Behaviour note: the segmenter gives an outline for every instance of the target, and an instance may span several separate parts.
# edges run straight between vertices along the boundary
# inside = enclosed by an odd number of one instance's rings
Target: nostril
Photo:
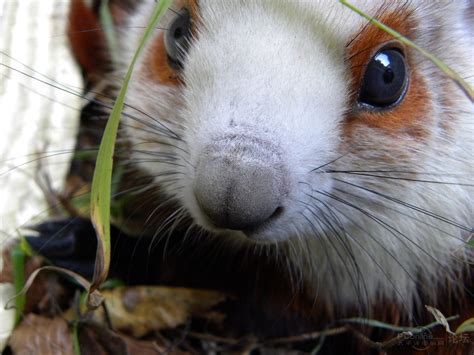
[[[280,206],[279,208],[278,206],[268,220],[272,220],[276,219],[282,215],[284,211],[284,208]]]
[[[268,218],[257,225],[249,226],[243,229],[244,233],[249,234],[251,234],[255,232],[260,228],[265,226],[279,218],[283,213],[285,208],[281,207],[277,207],[272,214]]]

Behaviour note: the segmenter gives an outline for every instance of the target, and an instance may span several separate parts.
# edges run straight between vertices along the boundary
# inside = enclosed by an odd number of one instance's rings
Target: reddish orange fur
[[[344,128],[346,136],[350,136],[353,130],[360,125],[366,125],[396,134],[405,133],[417,138],[423,138],[427,134],[423,128],[423,124],[430,116],[430,96],[423,78],[417,71],[416,64],[412,57],[412,50],[395,41],[391,35],[373,25],[368,25],[362,29],[360,34],[348,45],[347,56],[352,74],[352,93],[351,102],[357,100],[358,91],[368,62],[377,51],[386,44],[393,42],[396,47],[400,47],[406,55],[410,73],[409,86],[405,97],[401,103],[392,109],[380,111],[358,110],[349,114]],[[406,9],[401,8],[398,12],[384,13],[379,17],[380,21],[402,34],[408,36],[413,30],[415,25]]]
[[[178,71],[172,68],[169,64],[164,42],[165,30],[156,39],[152,46],[148,56],[145,60],[149,63],[148,67],[152,78],[156,81],[166,85],[178,85],[182,83]],[[180,7],[186,7],[190,10],[191,18],[195,24],[198,19],[198,0],[189,0]]]
[[[69,22],[67,32],[72,52],[83,72],[87,81],[92,83],[101,78],[104,74],[112,69],[111,61],[104,32],[102,28],[98,14],[82,0],[71,0],[69,15]],[[110,2],[110,10],[115,24],[118,25],[126,19],[127,13],[117,2]]]
[[[148,68],[153,79],[156,81],[166,85],[177,85],[181,83],[180,79],[178,71],[177,71],[170,66],[168,60],[164,42],[164,36],[167,32],[162,32],[159,36],[154,42],[149,53],[149,54],[145,60],[148,64],[147,68]]]
[[[67,32],[69,37],[71,48],[76,59],[85,74],[90,77],[104,71],[108,56],[103,46],[105,42],[105,38],[103,33],[100,29],[100,23],[98,18],[91,8],[86,5],[83,0],[72,0],[69,15],[69,24]]]

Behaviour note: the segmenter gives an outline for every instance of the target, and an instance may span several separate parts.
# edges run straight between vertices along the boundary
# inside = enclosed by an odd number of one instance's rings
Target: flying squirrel
[[[456,84],[419,52],[336,1],[236,0],[176,0],[162,17],[137,64],[128,91],[119,136],[120,161],[129,168],[129,186],[136,187],[141,200],[127,207],[144,218],[133,226],[135,233],[164,248],[174,244],[187,263],[165,263],[168,271],[158,271],[157,282],[178,272],[188,285],[233,291],[264,314],[261,326],[292,318],[310,326],[362,314],[396,323],[413,323],[428,304],[447,314],[473,315],[471,264],[474,256],[470,244],[473,222],[473,105]],[[71,6],[69,35],[72,49],[91,93],[105,88],[115,97],[124,73],[146,27],[156,2],[115,0],[109,3],[115,23],[116,47],[112,56],[103,32],[85,30],[98,27],[98,1],[73,0]],[[446,63],[472,84],[473,80],[472,2],[448,1],[353,1],[356,5]],[[149,254],[147,263],[154,264],[153,254]]]

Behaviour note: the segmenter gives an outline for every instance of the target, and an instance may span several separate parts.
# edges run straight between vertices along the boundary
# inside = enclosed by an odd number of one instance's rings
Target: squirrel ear
[[[67,32],[71,49],[76,60],[81,69],[86,82],[95,82],[106,72],[111,69],[111,62],[109,57],[105,35],[101,27],[98,11],[94,1],[80,0],[72,0],[70,5],[69,18],[69,22]]]
[[[100,18],[100,8],[105,0],[71,0],[67,32],[72,52],[76,60],[82,71],[83,77],[88,84],[94,84],[107,73],[113,70],[112,62],[105,33]],[[133,8],[132,5],[128,4],[129,0],[109,0],[108,5],[115,25],[119,26],[126,20],[128,12]]]

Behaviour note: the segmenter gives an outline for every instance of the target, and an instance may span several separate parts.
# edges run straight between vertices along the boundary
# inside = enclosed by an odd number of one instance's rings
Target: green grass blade
[[[22,248],[20,244],[14,247],[11,252],[11,258],[13,269],[13,282],[16,295],[15,302],[15,324],[19,323],[22,317],[23,312],[26,302],[26,295],[23,293],[21,293],[25,285],[25,265],[26,255]]]
[[[434,55],[422,48],[398,32],[387,26],[364,12],[354,5],[345,0],[339,0],[341,4],[342,4],[366,19],[371,23],[394,37],[404,44],[415,49],[432,62],[449,77],[453,80],[472,102],[474,102],[474,91],[467,82],[458,75],[455,71]]]
[[[104,30],[105,35],[107,44],[110,54],[112,61],[114,64],[117,62],[118,50],[117,40],[116,36],[114,23],[112,15],[110,12],[109,4],[109,0],[105,0],[101,2],[99,11],[101,26]]]
[[[456,329],[455,334],[458,335],[462,333],[469,332],[474,332],[474,318],[470,318],[465,321]]]
[[[79,338],[78,322],[79,321],[75,320],[72,325],[71,335],[72,339],[73,351],[74,355],[81,355],[80,345]]]
[[[146,29],[143,35],[138,48],[135,53],[130,63],[121,88],[107,123],[99,150],[92,183],[91,202],[91,219],[94,225],[98,238],[98,245],[92,291],[97,289],[102,282],[106,279],[110,263],[110,215],[111,193],[111,186],[113,163],[113,156],[118,128],[121,115],[124,105],[125,97],[135,64],[143,49],[155,29],[157,23],[163,14],[170,6],[171,0],[160,0],[156,5],[149,24]]]
[[[101,294],[96,290],[91,290],[92,284],[86,279],[80,275],[70,270],[64,268],[52,266],[44,266],[32,272],[25,283],[23,275],[23,279],[18,278],[19,281],[18,284],[19,291],[9,300],[7,302],[5,307],[6,309],[10,308],[10,304],[14,301],[18,310],[18,298],[25,295],[35,280],[39,273],[46,271],[47,272],[54,272],[61,273],[86,291],[87,299],[87,306],[89,310],[93,310],[98,308],[103,302],[103,298]],[[17,270],[21,269],[18,266],[16,269]]]

